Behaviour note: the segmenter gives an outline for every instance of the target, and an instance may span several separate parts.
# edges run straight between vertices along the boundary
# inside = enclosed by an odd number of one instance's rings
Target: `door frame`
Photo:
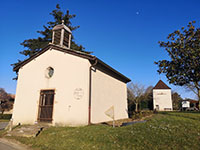
[[[40,90],[39,99],[38,110],[37,121],[40,122],[52,123],[53,119],[54,106],[55,100],[55,89],[42,89]],[[41,115],[41,111],[42,107],[41,109],[42,104],[41,106],[42,100],[42,93],[46,91],[46,92],[49,91],[53,91],[53,99],[52,110],[52,114],[51,119],[49,118],[48,117],[47,121],[41,120],[40,115]]]

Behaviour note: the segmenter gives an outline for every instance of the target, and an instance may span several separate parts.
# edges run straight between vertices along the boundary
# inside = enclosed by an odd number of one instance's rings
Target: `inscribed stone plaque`
[[[84,95],[84,92],[82,88],[76,88],[74,91],[74,97],[76,100],[80,100]]]

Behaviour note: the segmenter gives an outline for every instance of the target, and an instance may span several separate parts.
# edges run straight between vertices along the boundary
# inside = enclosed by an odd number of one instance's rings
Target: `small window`
[[[51,78],[52,77],[54,73],[54,69],[52,67],[48,67],[46,70],[45,76],[48,78]]]
[[[159,105],[156,105],[156,110],[159,110]]]
[[[164,108],[164,110],[168,111],[172,109],[170,108]]]

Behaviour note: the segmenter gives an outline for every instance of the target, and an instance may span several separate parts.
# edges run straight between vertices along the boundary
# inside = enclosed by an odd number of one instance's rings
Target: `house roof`
[[[50,44],[45,47],[40,51],[36,53],[29,58],[21,62],[12,69],[17,72],[19,69],[28,63],[32,60],[39,56],[45,52],[50,49],[52,49],[60,51],[73,55],[89,60],[91,64],[94,64],[96,61],[97,63],[95,66],[95,68],[99,69],[104,72],[108,74],[121,81],[126,83],[131,81],[131,80],[119,72],[114,69],[110,66],[108,65],[98,58],[97,57],[90,54],[86,54],[86,53],[70,49],[56,45],[50,43]]]
[[[189,101],[191,103],[198,103],[198,100],[190,99],[188,98],[181,101]]]
[[[166,85],[162,80],[159,80],[158,82],[153,89],[172,89]]]
[[[199,103],[199,101],[195,100],[189,100],[191,104],[192,103]]]
[[[72,33],[70,29],[65,25],[64,24],[61,24],[57,25],[52,29],[53,31],[61,29],[65,29],[66,30],[70,33]]]

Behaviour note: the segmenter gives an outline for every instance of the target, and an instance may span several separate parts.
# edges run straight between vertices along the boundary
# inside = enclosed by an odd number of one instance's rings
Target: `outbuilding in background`
[[[171,88],[166,85],[162,80],[159,80],[158,82],[153,89],[153,108],[154,110],[163,111],[172,111],[173,109],[172,105],[172,101]]]

